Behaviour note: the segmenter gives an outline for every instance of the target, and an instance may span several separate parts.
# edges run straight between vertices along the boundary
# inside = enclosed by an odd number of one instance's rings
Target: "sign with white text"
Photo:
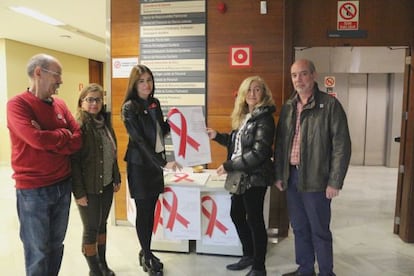
[[[359,1],[338,1],[338,5],[337,26],[337,30],[358,30],[359,28]]]

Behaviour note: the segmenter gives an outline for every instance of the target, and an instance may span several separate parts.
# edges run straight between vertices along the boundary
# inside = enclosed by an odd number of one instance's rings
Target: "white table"
[[[166,177],[166,187],[182,186],[189,187],[200,190],[200,199],[205,196],[224,195],[230,195],[224,188],[225,176],[217,176],[215,170],[208,169],[210,170],[204,170],[203,173],[207,173],[210,175],[204,185],[193,184],[189,183],[182,184],[169,181]],[[217,244],[209,242],[205,242],[201,239],[196,241],[196,252],[204,254],[216,254],[223,255],[242,256],[242,248],[240,242],[237,238],[237,244],[228,245],[218,242]],[[153,238],[152,247],[153,250],[181,252],[190,252],[190,240],[169,240],[165,239],[161,240],[154,240]],[[269,202],[269,189],[265,197],[264,213],[266,228],[268,224]],[[191,168],[184,168],[184,172],[192,173]],[[200,212],[200,220],[202,215]],[[227,216],[231,216],[229,212]],[[230,197],[227,198],[230,202]],[[216,207],[220,209],[220,206]]]

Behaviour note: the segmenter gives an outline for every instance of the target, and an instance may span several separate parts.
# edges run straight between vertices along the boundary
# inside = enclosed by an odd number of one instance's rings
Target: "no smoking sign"
[[[325,87],[330,88],[336,87],[335,86],[335,77],[333,76],[326,76],[324,79],[324,83]]]
[[[231,67],[251,67],[252,63],[251,62],[252,51],[252,47],[248,45],[244,45],[242,46],[231,46],[230,48],[229,59]]]
[[[337,29],[340,30],[358,30],[359,26],[359,1],[338,1]]]

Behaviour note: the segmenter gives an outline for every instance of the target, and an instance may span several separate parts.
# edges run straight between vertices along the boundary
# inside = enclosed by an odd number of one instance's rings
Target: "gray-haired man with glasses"
[[[14,173],[17,201],[17,209],[20,225],[20,237],[23,243],[26,269],[26,275],[58,275],[63,254],[63,243],[67,229],[71,196],[71,166],[70,155],[79,150],[82,144],[80,129],[64,102],[60,99],[52,97],[62,83],[62,66],[56,58],[45,54],[40,54],[32,57],[28,62],[27,71],[31,84],[27,90],[11,98],[7,104],[7,125],[9,129],[12,148],[11,162]]]

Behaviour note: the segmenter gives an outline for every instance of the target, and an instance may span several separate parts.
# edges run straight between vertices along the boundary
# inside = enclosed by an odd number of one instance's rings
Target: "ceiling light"
[[[11,6],[13,7],[8,7],[15,12],[17,12],[28,16],[51,25],[58,26],[65,25],[65,24],[53,18],[46,15],[40,13],[34,10],[32,10],[28,8],[20,6]]]

